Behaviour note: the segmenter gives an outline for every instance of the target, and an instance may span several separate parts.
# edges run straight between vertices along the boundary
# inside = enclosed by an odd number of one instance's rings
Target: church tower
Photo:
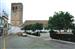
[[[11,24],[14,26],[20,26],[23,22],[23,7],[22,3],[12,3],[11,6]]]

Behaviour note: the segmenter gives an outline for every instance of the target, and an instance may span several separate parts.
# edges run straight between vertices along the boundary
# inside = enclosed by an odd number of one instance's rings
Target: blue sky
[[[60,11],[67,11],[73,15],[74,17],[75,15],[75,1],[73,0],[0,0],[0,12],[4,9],[9,15],[9,21],[10,23],[11,9],[11,3],[15,3],[14,2],[16,3],[21,2],[19,3],[23,3],[23,21],[28,20],[48,20],[49,16],[52,16],[56,10],[57,12]]]

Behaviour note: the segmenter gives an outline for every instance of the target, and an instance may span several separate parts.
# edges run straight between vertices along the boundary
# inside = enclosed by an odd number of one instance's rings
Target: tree
[[[32,24],[24,26],[22,29],[25,30],[33,30],[31,31],[39,30],[43,29],[43,24],[39,23],[35,23],[37,24]]]
[[[21,29],[26,31],[27,30],[31,30],[32,28],[32,24],[28,25],[26,25],[22,28]]]
[[[39,30],[43,29],[43,24],[39,23],[34,23],[36,24],[32,24],[31,30],[36,31],[34,30]]]
[[[48,28],[53,29],[52,21],[52,17],[50,15],[48,23]]]
[[[35,26],[36,30],[42,30],[43,28],[43,24],[39,23],[36,23]]]
[[[71,28],[71,27],[73,23],[72,24],[73,20],[73,16],[71,15],[69,14],[71,13],[60,11],[58,12],[54,12],[56,13],[52,16],[54,17],[49,17],[49,19],[48,24],[49,28],[54,29],[56,29],[60,31],[61,32],[60,30],[62,29],[66,30],[70,28]]]

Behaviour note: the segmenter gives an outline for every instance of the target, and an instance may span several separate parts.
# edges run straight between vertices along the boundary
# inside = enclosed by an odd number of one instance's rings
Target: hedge
[[[75,35],[71,34],[50,34],[50,37],[54,39],[57,39],[67,41],[75,42]]]

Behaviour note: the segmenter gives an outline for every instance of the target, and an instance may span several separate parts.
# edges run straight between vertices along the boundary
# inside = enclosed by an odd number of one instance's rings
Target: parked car
[[[26,33],[22,33],[23,38],[24,37],[27,37],[27,34]]]
[[[27,37],[27,34],[26,33],[22,33],[20,32],[16,34],[19,36]]]
[[[19,35],[17,36],[21,36],[22,34],[23,33],[19,32],[15,34]]]

